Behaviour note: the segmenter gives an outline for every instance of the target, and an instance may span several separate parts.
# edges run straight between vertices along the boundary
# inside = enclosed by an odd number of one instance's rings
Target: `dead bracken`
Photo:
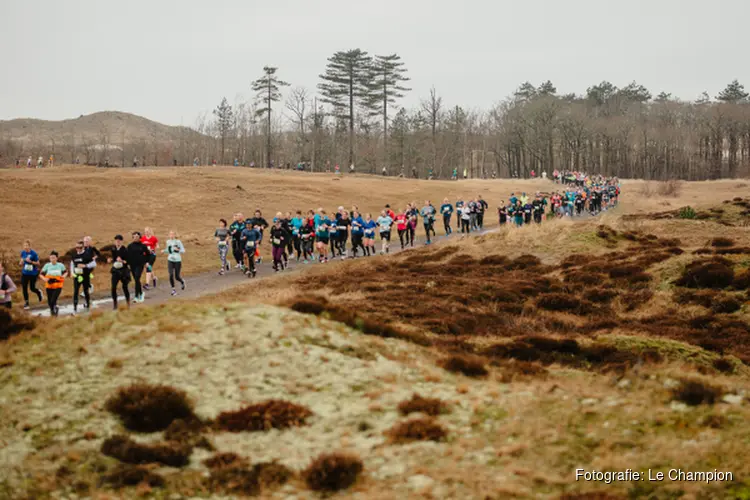
[[[486,360],[477,356],[463,355],[453,355],[442,360],[439,364],[442,368],[448,371],[465,375],[471,377],[480,377],[485,376],[489,373],[486,367]]]
[[[703,404],[712,405],[720,399],[723,393],[723,389],[719,387],[701,380],[693,379],[686,379],[681,381],[677,387],[672,390],[672,399],[680,401],[692,406],[697,406]]]
[[[101,450],[103,454],[117,459],[124,463],[135,464],[139,464],[158,463],[174,467],[182,467],[188,464],[192,448],[171,442],[147,445],[138,443],[123,435],[115,435],[105,440],[101,446]]]
[[[315,491],[327,491],[332,492],[346,489],[353,485],[363,470],[363,464],[360,458],[351,454],[340,452],[322,454],[313,460],[303,472],[303,477],[309,488]]]
[[[272,429],[283,429],[305,425],[306,419],[313,415],[313,412],[304,406],[282,400],[270,400],[247,406],[239,410],[223,412],[217,416],[215,423],[216,428],[226,431],[233,432],[256,431],[266,431]]]
[[[144,484],[152,488],[160,488],[165,486],[165,481],[163,477],[155,473],[144,467],[124,464],[119,464],[111,471],[102,477],[102,482],[115,489]]]
[[[218,453],[203,461],[203,464],[210,469],[216,469],[239,465],[247,465],[247,461],[235,453],[227,452],[221,452],[223,453]]]
[[[733,269],[730,262],[720,258],[703,261],[695,261],[687,265],[681,276],[673,284],[689,288],[702,288],[721,289],[726,288],[732,285],[735,277]]]
[[[418,418],[407,420],[396,424],[385,434],[395,443],[405,443],[415,441],[441,441],[446,438],[447,432],[437,421],[432,418]]]
[[[235,464],[224,467],[221,467],[212,469],[209,476],[205,481],[205,485],[210,491],[250,496],[257,496],[261,491],[261,486],[258,472],[248,468],[243,464]]]
[[[105,404],[106,410],[118,416],[128,430],[139,432],[154,432],[164,430],[175,420],[179,419],[188,420],[198,420],[193,412],[192,405],[184,391],[179,390],[169,386],[144,384],[135,384],[119,389],[117,393],[108,399]]]
[[[430,416],[437,416],[448,411],[448,405],[439,398],[425,398],[416,393],[413,394],[411,399],[403,401],[398,405],[399,412],[403,415],[407,415],[411,413],[423,413]]]

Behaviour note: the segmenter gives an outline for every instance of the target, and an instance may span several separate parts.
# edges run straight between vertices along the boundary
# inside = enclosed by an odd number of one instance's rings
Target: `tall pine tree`
[[[227,99],[223,98],[220,104],[213,112],[216,117],[218,130],[220,135],[221,145],[220,163],[224,166],[225,142],[226,138],[232,128],[234,121],[234,115],[231,104],[229,106]]]
[[[738,79],[735,79],[723,90],[716,96],[717,100],[725,102],[736,102],[743,101],[748,98],[748,92],[746,92],[743,85],[739,83]]]
[[[321,101],[333,107],[333,115],[348,122],[349,134],[349,163],[354,164],[354,125],[355,121],[354,112],[356,103],[369,107],[371,102],[371,85],[372,59],[367,52],[357,49],[345,51],[338,51],[329,58],[325,73],[319,76],[323,81],[317,85],[322,94]]]
[[[400,85],[410,80],[405,74],[406,70],[400,56],[396,54],[382,56],[376,54],[372,66],[370,105],[374,111],[378,108],[383,120],[384,162],[388,163],[389,154],[388,149],[388,106],[395,104],[397,99],[404,97],[404,93],[412,89]]]
[[[279,79],[276,74],[278,68],[266,66],[263,69],[264,75],[252,83],[252,90],[256,92],[256,100],[260,105],[256,112],[258,116],[266,115],[267,119],[266,136],[267,134],[266,161],[266,166],[270,168],[272,159],[271,122],[272,108],[272,104],[279,101],[281,97],[281,87],[290,85],[288,83]]]

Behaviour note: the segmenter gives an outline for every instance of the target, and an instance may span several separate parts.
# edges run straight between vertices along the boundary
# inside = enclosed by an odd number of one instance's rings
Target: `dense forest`
[[[712,97],[706,91],[693,101],[678,100],[665,91],[656,95],[635,81],[620,87],[606,80],[588,87],[583,94],[560,94],[551,81],[520,84],[515,93],[480,111],[444,101],[435,87],[410,110],[399,105],[402,98],[410,91],[407,67],[397,54],[378,56],[356,49],[334,53],[327,61],[315,90],[292,85],[282,80],[283,69],[267,66],[250,86],[255,96],[248,102],[229,103],[225,97],[212,113],[201,116],[192,128],[201,134],[186,134],[168,144],[144,141],[137,144],[123,144],[116,155],[97,149],[94,160],[130,164],[130,158],[139,157],[142,164],[238,164],[243,166],[295,168],[299,165],[310,171],[333,170],[336,164],[345,172],[352,163],[356,172],[427,177],[429,171],[437,178],[449,178],[454,168],[470,177],[528,177],[532,171],[579,170],[629,178],[698,180],[743,176],[750,174],[750,101],[743,85],[735,79]]]

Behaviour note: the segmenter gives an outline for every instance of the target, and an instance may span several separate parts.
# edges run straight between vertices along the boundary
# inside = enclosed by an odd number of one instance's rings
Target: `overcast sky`
[[[2,39],[2,73],[0,77],[0,119],[29,117],[58,120],[105,110],[127,111],[169,124],[192,125],[202,112],[210,112],[225,95],[231,101],[251,98],[250,82],[261,75],[263,65],[277,66],[282,79],[314,91],[329,56],[336,51],[357,48],[376,54],[399,53],[408,67],[412,90],[402,102],[407,107],[416,105],[434,85],[446,104],[486,108],[511,93],[525,79],[536,85],[549,78],[561,92],[584,93],[587,87],[606,79],[621,87],[635,79],[655,94],[663,90],[690,100],[706,89],[713,98],[734,77],[750,88],[750,68],[748,64],[750,0],[617,0],[379,0],[126,0],[0,0],[0,35]]]

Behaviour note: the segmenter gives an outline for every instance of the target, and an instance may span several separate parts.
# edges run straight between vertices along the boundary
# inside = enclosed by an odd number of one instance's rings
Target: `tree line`
[[[228,127],[219,134],[244,145],[237,150],[240,163],[247,164],[247,158],[238,152],[251,150],[255,165],[295,166],[301,162],[315,170],[331,169],[333,164],[355,165],[358,172],[398,174],[448,178],[455,168],[462,177],[526,177],[556,170],[587,171],[628,178],[701,180],[750,174],[750,101],[742,83],[732,81],[712,99],[706,91],[692,101],[681,100],[664,91],[654,96],[647,88],[634,81],[620,88],[607,80],[591,86],[582,94],[560,94],[552,82],[522,83],[514,93],[485,110],[467,109],[459,105],[447,106],[435,87],[411,110],[397,105],[408,90],[405,65],[397,54],[373,57],[358,49],[333,54],[319,80],[317,99],[304,87],[292,87],[276,120],[272,120],[272,105],[282,99],[278,89],[287,82],[273,83],[277,68],[254,83],[260,104],[254,111],[266,119],[261,128],[258,121],[234,118],[248,127]],[[225,100],[215,113],[219,117],[233,114]],[[261,152],[252,137],[265,137],[266,147]]]
[[[225,97],[212,113],[201,115],[192,128],[200,134],[187,133],[168,145],[157,143],[124,144],[120,147],[123,165],[134,154],[147,164],[236,164],[246,166],[288,168],[303,166],[305,170],[322,171],[354,165],[357,172],[426,177],[449,178],[455,169],[461,177],[526,177],[556,170],[576,170],[630,178],[699,180],[741,176],[750,174],[750,101],[743,85],[735,79],[712,98],[706,91],[692,101],[679,100],[667,92],[653,93],[635,81],[620,87],[606,80],[588,87],[583,94],[561,94],[550,80],[536,85],[525,81],[512,94],[486,109],[471,109],[445,102],[435,87],[412,108],[401,107],[400,101],[410,90],[406,66],[398,54],[372,55],[358,48],[334,53],[327,61],[314,90],[284,82],[279,68],[267,66],[250,86],[255,96],[248,102],[229,102]],[[117,143],[116,138],[103,138],[106,143]]]

